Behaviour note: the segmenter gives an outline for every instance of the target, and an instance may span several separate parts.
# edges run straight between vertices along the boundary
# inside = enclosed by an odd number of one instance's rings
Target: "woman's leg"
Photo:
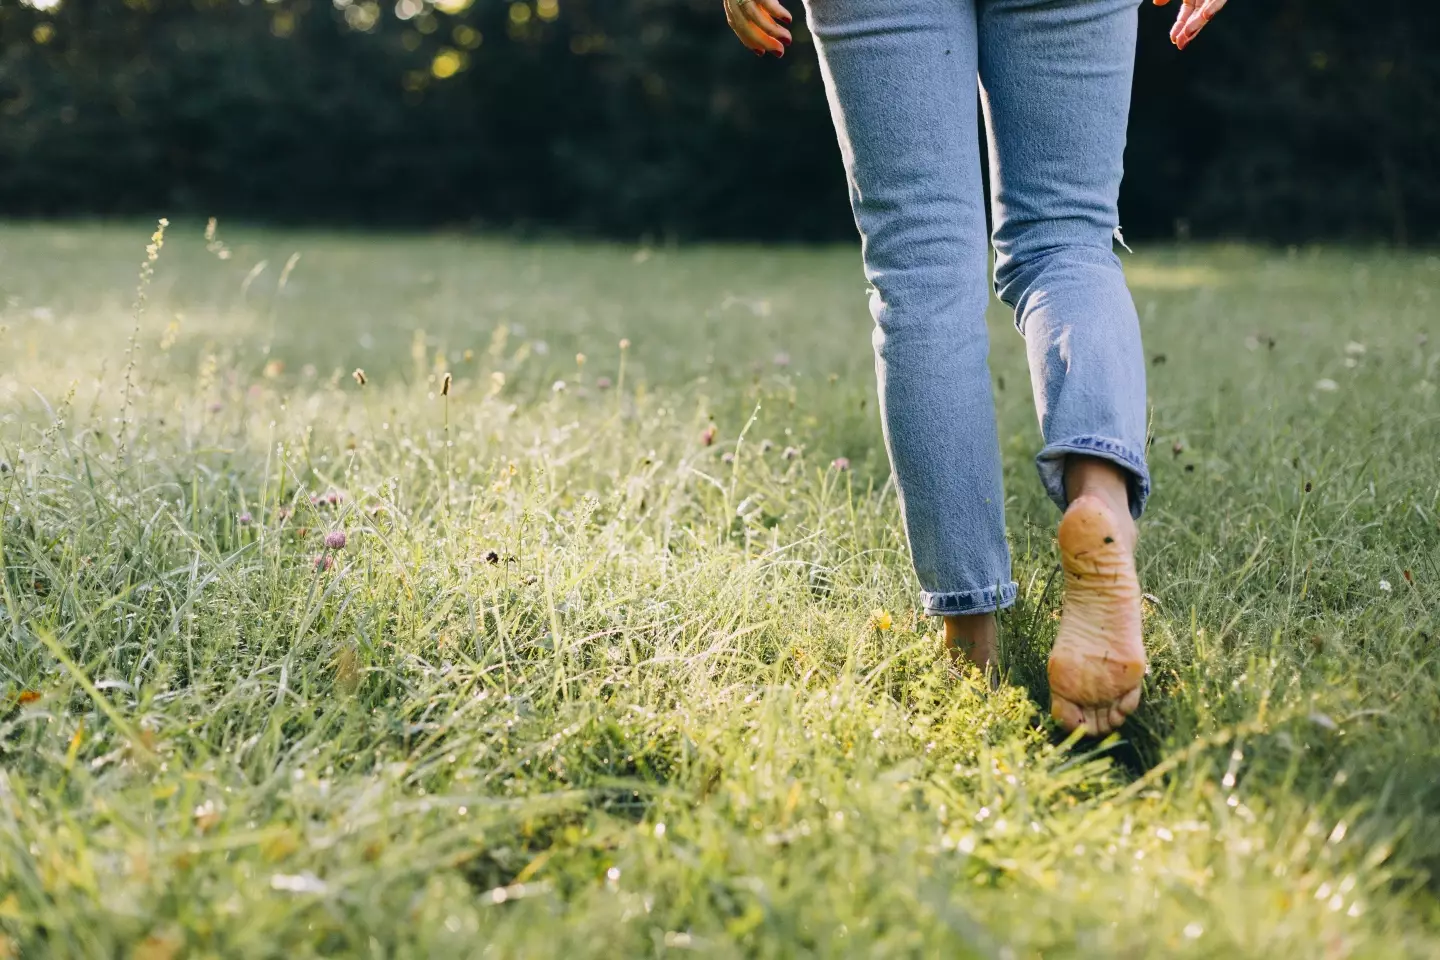
[[[1138,0],[979,0],[979,65],[990,138],[997,291],[1016,311],[1017,325],[1025,337],[1045,445],[1037,460],[1045,490],[1066,513],[1059,534],[1068,595],[1051,665],[1052,711],[1064,724],[1104,734],[1136,708],[1146,660],[1140,634],[1140,594],[1133,561],[1135,526],[1150,488],[1146,464],[1145,367],[1136,312],[1118,259],[1112,252],[1134,61]]]
[[[973,0],[809,0],[809,14],[848,178],[868,277],[883,426],[927,614],[953,616],[946,633],[978,660],[987,660],[984,616],[1014,601],[1015,591],[1005,535],[999,452],[987,358],[988,340],[984,317],[989,297],[983,192],[977,135],[976,24]]]

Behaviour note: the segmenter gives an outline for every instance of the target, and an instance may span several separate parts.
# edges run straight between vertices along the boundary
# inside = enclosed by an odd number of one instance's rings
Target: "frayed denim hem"
[[[970,615],[993,612],[1010,607],[1015,603],[1018,591],[1018,583],[1013,582],[977,590],[945,593],[922,592],[921,597],[926,616],[947,616]]]
[[[1063,512],[1069,505],[1064,486],[1064,469],[1067,456],[1077,454],[1110,461],[1125,469],[1129,475],[1129,500],[1132,517],[1138,520],[1142,515],[1151,491],[1151,479],[1143,455],[1137,455],[1130,447],[1116,440],[1100,437],[1079,437],[1047,445],[1035,459],[1042,483],[1051,499]]]

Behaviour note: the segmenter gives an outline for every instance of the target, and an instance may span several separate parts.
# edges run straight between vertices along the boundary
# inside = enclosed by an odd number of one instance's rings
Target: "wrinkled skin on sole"
[[[1052,715],[1068,732],[1083,727],[1088,736],[1102,736],[1120,727],[1139,705],[1142,681],[1147,669],[1142,636],[1141,595],[1131,544],[1133,533],[1101,498],[1083,495],[1072,502],[1059,528],[1059,541],[1066,593],[1058,636],[1049,661],[1048,673],[1052,698]]]

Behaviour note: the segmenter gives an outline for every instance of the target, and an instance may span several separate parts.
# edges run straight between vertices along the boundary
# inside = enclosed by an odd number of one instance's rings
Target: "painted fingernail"
[[[792,43],[792,39],[788,37],[781,37],[780,40],[781,43],[788,47]]]

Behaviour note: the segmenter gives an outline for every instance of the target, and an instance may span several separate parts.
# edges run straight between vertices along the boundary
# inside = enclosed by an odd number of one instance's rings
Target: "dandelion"
[[[889,612],[881,608],[878,608],[872,611],[869,622],[870,627],[875,630],[881,632],[885,632],[891,630],[893,626],[893,617]]]
[[[850,470],[850,462],[848,458],[844,457],[837,457],[831,464],[832,468],[840,472],[844,472]]]
[[[1379,589],[1383,592],[1388,593],[1392,591],[1392,586],[1388,580],[1382,579],[1379,582]]]
[[[700,438],[703,445],[708,447],[713,445],[715,441],[717,433],[717,427],[713,424],[709,424],[702,433]]]
[[[596,379],[595,384],[596,388],[602,391],[610,389],[612,385],[610,377],[602,376]]]
[[[441,396],[448,398],[452,384],[452,375],[447,372],[444,376],[442,383]]]
[[[619,342],[619,350],[625,351],[629,349],[631,345],[631,341],[627,338],[622,338]]]
[[[244,511],[239,514],[237,518],[238,525],[247,526],[253,522],[253,515],[248,511]]]
[[[336,551],[342,550],[346,547],[348,540],[346,533],[342,530],[336,530],[327,534],[324,540],[325,549]]]
[[[359,386],[363,388],[367,382],[366,375],[362,368],[357,368],[352,372],[352,377]]]

